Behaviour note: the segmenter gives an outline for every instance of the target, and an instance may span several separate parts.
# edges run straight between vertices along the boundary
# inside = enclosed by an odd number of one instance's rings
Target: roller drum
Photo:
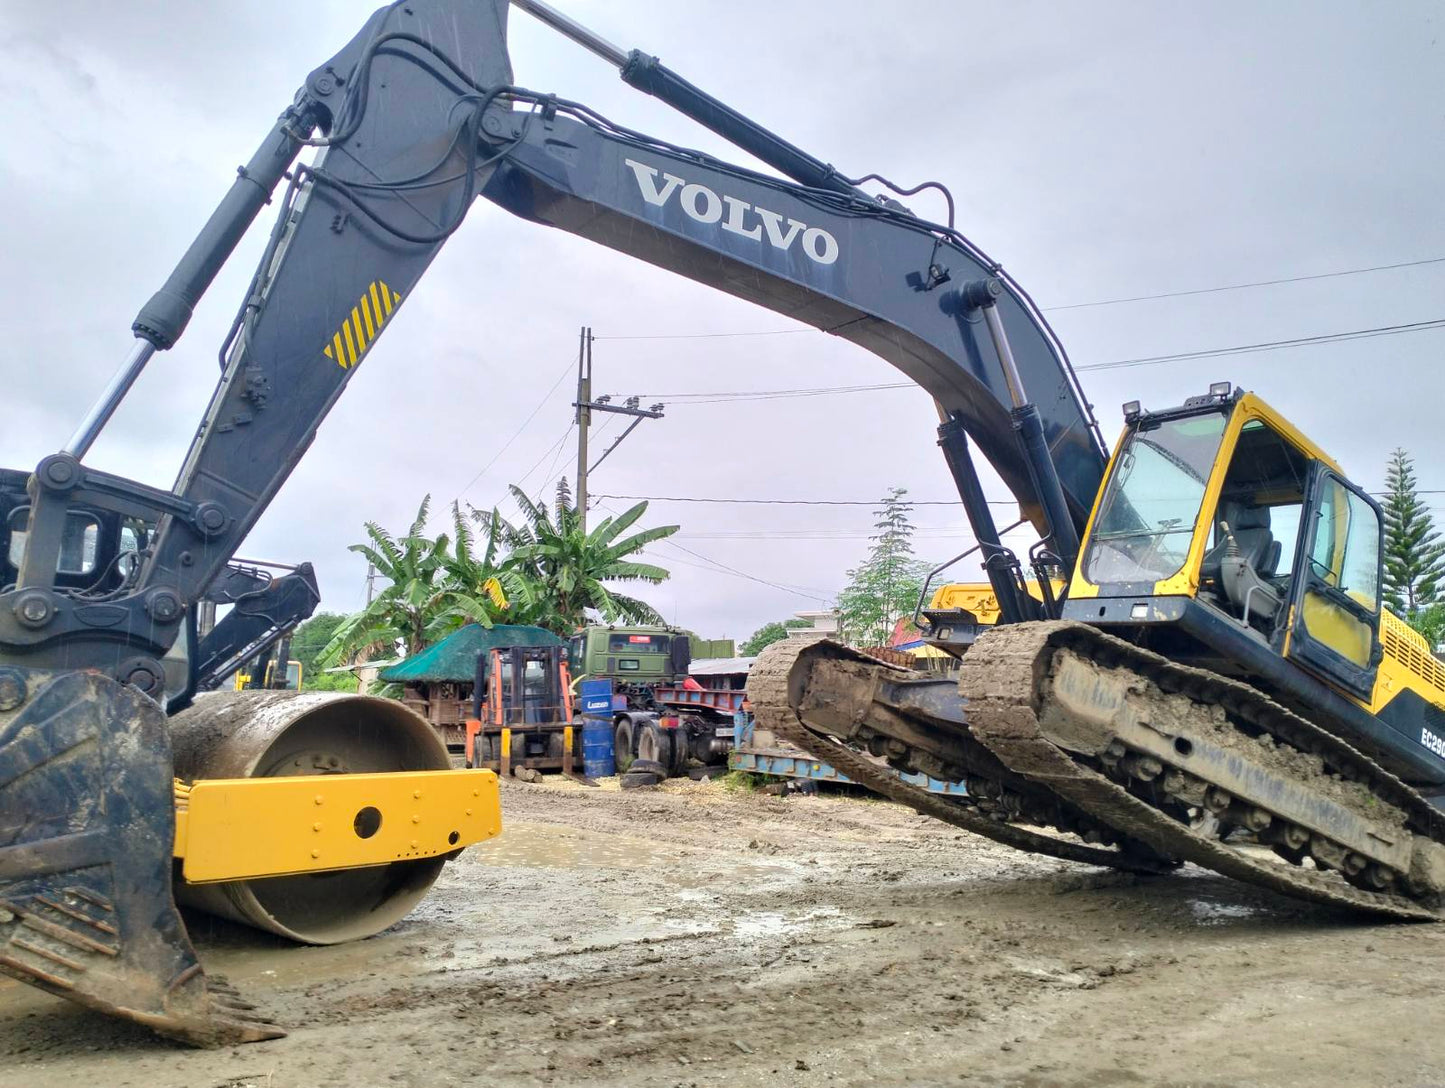
[[[200,696],[192,707],[169,719],[176,776],[184,781],[300,775],[445,770],[451,765],[444,745],[428,722],[394,700],[323,692],[244,691]],[[210,884],[176,882],[175,897],[183,904],[310,944],[334,944],[374,935],[400,920],[416,906],[441,872],[443,858],[427,858],[354,869]]]

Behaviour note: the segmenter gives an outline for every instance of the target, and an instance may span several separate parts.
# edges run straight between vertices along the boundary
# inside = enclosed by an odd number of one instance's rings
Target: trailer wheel
[[[617,719],[614,732],[614,757],[616,770],[619,775],[626,773],[636,755],[634,728],[634,724],[630,716]]]
[[[672,774],[676,764],[674,731],[662,727],[654,720],[642,724],[637,732],[637,759],[652,761],[664,768],[664,774]]]

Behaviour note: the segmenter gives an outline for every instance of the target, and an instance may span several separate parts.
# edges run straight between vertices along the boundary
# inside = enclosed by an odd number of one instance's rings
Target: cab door
[[[1290,625],[1286,656],[1327,681],[1364,699],[1372,693],[1381,652],[1379,637],[1383,527],[1379,506],[1372,498],[1322,464],[1315,464],[1303,514],[1291,595]]]

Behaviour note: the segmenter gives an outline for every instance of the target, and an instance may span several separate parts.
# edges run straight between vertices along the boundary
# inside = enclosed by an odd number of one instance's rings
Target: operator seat
[[[1219,586],[1223,596],[1248,622],[1272,623],[1283,605],[1283,594],[1269,580],[1275,575],[1283,547],[1271,534],[1269,509],[1235,500],[1221,501],[1216,520],[1220,539],[1206,555],[1201,566],[1201,575]],[[1238,554],[1230,555],[1231,535]]]
[[[1271,519],[1268,507],[1255,506],[1238,500],[1224,500],[1220,504],[1215,520],[1216,529],[1221,521],[1228,524],[1238,546],[1240,554],[1261,577],[1267,579],[1274,576],[1282,551],[1280,542],[1275,540],[1270,529]],[[1228,539],[1220,530],[1218,542],[1205,554],[1201,569],[1201,576],[1218,581],[1220,574],[1221,561],[1228,549]]]

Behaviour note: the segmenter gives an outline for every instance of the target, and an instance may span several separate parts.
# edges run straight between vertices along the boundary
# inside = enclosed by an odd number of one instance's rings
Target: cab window
[[[1310,561],[1315,574],[1327,584],[1343,592],[1371,611],[1378,610],[1379,584],[1379,521],[1372,507],[1337,481],[1329,480],[1323,493],[1310,551]]]
[[[99,522],[92,516],[82,512],[72,511],[67,513],[56,574],[83,575],[89,574],[95,569],[99,539]],[[24,558],[28,536],[29,505],[12,510],[8,520],[9,541],[7,559],[9,565],[18,570]]]
[[[1307,554],[1299,621],[1299,648],[1312,657],[1311,642],[1346,662],[1343,672],[1362,671],[1345,677],[1364,685],[1363,672],[1371,669],[1380,607],[1380,568],[1381,522],[1375,506],[1331,474],[1324,474],[1311,516],[1314,524],[1307,526]],[[1328,656],[1319,662],[1328,666]]]
[[[1321,471],[1306,518],[1299,589],[1299,612],[1289,645],[1289,655],[1359,694],[1367,694],[1373,684],[1374,666],[1380,619],[1380,510],[1366,496],[1329,470]]]
[[[1186,561],[1207,484],[1217,456],[1226,421],[1224,413],[1214,412],[1142,426],[1130,436],[1120,453],[1093,528],[1083,574],[1094,584],[1157,582],[1178,573]]]
[[[1211,520],[1209,545],[1200,567],[1200,593],[1230,613],[1241,616],[1246,602],[1234,599],[1222,578],[1224,558],[1229,555],[1232,537],[1234,552],[1245,560],[1257,580],[1250,602],[1249,622],[1269,632],[1281,615],[1296,552],[1310,462],[1306,454],[1261,420],[1252,418],[1242,425]],[[1237,579],[1232,590],[1239,596],[1241,586]]]
[[[609,637],[609,653],[664,654],[668,652],[669,639],[663,635],[613,633]]]

